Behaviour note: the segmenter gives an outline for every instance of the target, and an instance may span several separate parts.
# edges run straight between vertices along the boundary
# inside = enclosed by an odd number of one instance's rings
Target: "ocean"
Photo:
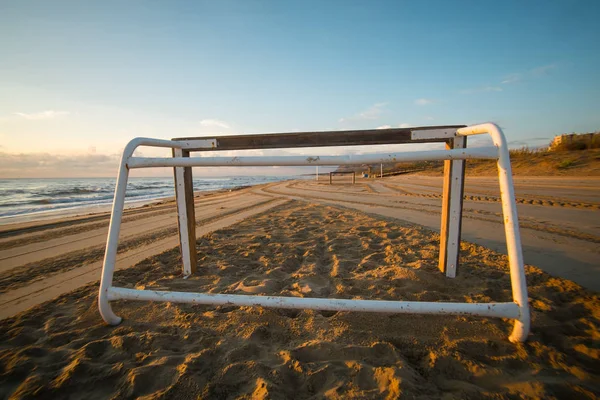
[[[0,224],[8,223],[25,220],[32,220],[54,215],[75,214],[79,211],[92,212],[108,210],[113,200],[116,178],[61,178],[59,179],[0,179]],[[126,205],[139,205],[175,195],[173,178],[169,177],[159,178],[129,178],[126,196]],[[209,191],[254,185],[290,179],[301,179],[301,176],[239,176],[235,177],[194,178],[194,191]]]

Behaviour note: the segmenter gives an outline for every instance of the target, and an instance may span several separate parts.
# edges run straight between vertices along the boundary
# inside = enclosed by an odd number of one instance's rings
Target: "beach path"
[[[31,307],[99,279],[107,231],[107,226],[96,227],[94,222],[82,222],[80,229],[90,228],[90,230],[40,242],[35,242],[35,235],[27,234],[28,240],[34,242],[21,246],[0,250],[0,271],[4,282],[10,282],[16,265],[22,271],[27,267],[31,269],[33,279],[28,280],[26,285],[21,285],[20,281],[8,288],[0,287],[0,319],[14,315]],[[148,206],[147,218],[136,213],[134,218],[124,217],[131,221],[122,225],[121,240],[123,241],[150,236],[159,239],[143,240],[140,246],[134,239],[132,248],[118,253],[117,260],[117,269],[128,268],[148,257],[178,246],[176,213],[173,203],[167,207],[157,206],[158,211]],[[228,193],[196,199],[197,237],[201,236],[233,224],[286,202],[286,199],[275,199],[258,194],[247,193],[244,195]],[[63,261],[64,268],[52,274],[35,276],[36,262],[43,263],[47,254],[54,265]],[[87,254],[93,254],[96,259],[80,261]],[[6,268],[5,260],[10,260],[14,268]],[[44,238],[52,232],[43,231]]]

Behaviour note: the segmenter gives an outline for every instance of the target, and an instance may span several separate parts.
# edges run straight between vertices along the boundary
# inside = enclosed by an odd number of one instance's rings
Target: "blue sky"
[[[35,176],[113,175],[119,151],[134,136],[168,137],[244,133],[457,124],[493,121],[500,124],[514,147],[546,145],[554,134],[600,130],[600,34],[597,28],[600,12],[599,1],[296,1],[169,1],[0,1],[0,177]],[[90,169],[74,171],[68,166],[89,158]]]

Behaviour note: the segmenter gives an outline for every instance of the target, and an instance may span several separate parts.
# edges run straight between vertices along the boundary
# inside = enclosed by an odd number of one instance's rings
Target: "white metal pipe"
[[[515,196],[508,146],[504,135],[499,127],[492,123],[487,123],[458,129],[457,134],[465,136],[487,133],[491,136],[493,143],[498,149],[499,158],[497,162],[505,231],[509,261],[513,299],[520,309],[520,316],[515,322],[512,334],[509,338],[512,342],[522,342],[526,340],[530,329],[530,316],[525,273]]]
[[[118,172],[107,241],[102,271],[98,301],[100,313],[105,322],[112,325],[116,325],[121,322],[121,318],[114,314],[109,303],[107,292],[112,285],[115,264],[122,217],[129,171],[127,167],[127,160],[131,157],[138,146],[148,146],[159,147],[180,148],[182,144],[175,141],[146,138],[134,138],[124,148]]]
[[[498,159],[498,149],[494,147],[482,147],[480,148],[423,151],[404,153],[386,153],[338,156],[267,156],[233,157],[198,157],[176,158],[156,158],[134,157],[130,158],[127,163],[129,168],[174,167],[215,166],[281,166],[326,165],[333,166],[338,165],[367,164],[430,160],[487,159]]]
[[[123,156],[124,155],[128,154],[128,157],[131,157],[136,148],[140,146],[160,147],[169,148],[182,148],[185,146],[186,142],[175,141],[171,140],[157,139],[151,138],[139,137],[131,140],[126,146],[123,152]]]
[[[164,301],[182,303],[246,306],[258,306],[278,308],[368,312],[395,313],[444,314],[459,314],[506,318],[513,319],[519,317],[519,311],[516,303],[463,303],[367,300],[287,297],[244,295],[219,294],[145,290],[111,287],[108,292],[110,301],[121,299],[151,301]]]
[[[115,191],[107,241],[103,264],[98,301],[100,313],[105,322],[112,325],[117,325],[121,322],[121,318],[114,314],[109,303],[107,292],[112,285],[113,276],[118,245],[118,240],[124,206],[125,194],[129,172],[126,166],[127,153],[131,153],[136,149],[126,147],[123,154],[120,164]]]

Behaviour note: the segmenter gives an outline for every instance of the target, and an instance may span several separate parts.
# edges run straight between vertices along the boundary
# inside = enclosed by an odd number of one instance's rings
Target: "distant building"
[[[574,134],[566,134],[555,136],[548,149],[549,151],[564,150],[579,150],[600,147],[600,132],[594,132],[596,133]]]

